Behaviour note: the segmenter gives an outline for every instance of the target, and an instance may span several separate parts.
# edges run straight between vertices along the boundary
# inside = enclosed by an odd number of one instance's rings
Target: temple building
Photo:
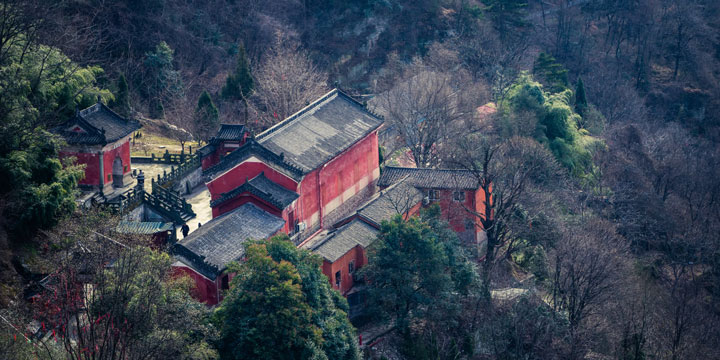
[[[227,288],[232,275],[224,273],[229,262],[242,260],[245,243],[248,239],[265,239],[280,233],[288,234],[296,246],[310,250],[323,258],[322,270],[332,285],[353,303],[361,302],[357,285],[362,279],[357,278],[355,271],[367,263],[367,249],[379,234],[381,223],[399,214],[406,219],[419,213],[422,207],[437,203],[443,216],[466,244],[478,246],[483,241],[484,233],[477,214],[484,214],[484,194],[471,172],[462,170],[423,169],[394,167],[385,167],[381,176],[379,165],[378,130],[384,121],[342,91],[333,90],[276,125],[254,137],[241,125],[223,125],[210,143],[198,152],[202,159],[203,175],[210,194],[213,219],[177,243],[172,250],[176,260],[174,267],[179,271],[192,277],[197,285],[196,298],[212,306],[222,300],[222,291]]]
[[[376,185],[381,188],[386,188],[402,180],[422,192],[425,205],[437,203],[440,207],[443,218],[458,235],[461,241],[467,244],[483,244],[485,236],[479,216],[484,214],[485,195],[479,184],[477,177],[471,171],[459,169],[436,169],[396,167],[386,166]]]
[[[375,192],[374,184],[380,174],[377,131],[384,121],[370,112],[360,103],[338,90],[332,90],[303,109],[256,136],[252,136],[241,127],[224,125],[208,146],[198,151],[202,156],[203,171],[210,194],[213,219],[187,238],[180,241],[173,250],[178,260],[175,266],[190,274],[198,284],[200,300],[213,304],[219,302],[223,281],[222,271],[227,262],[240,259],[243,244],[248,238],[263,239],[280,232],[288,234],[297,245],[321,231],[324,226],[331,226],[339,219],[356,210],[356,206]],[[222,229],[223,239],[208,240],[205,227]],[[241,228],[230,226],[229,218],[242,223]],[[251,213],[253,222],[238,220]]]
[[[60,157],[75,157],[78,164],[85,164],[85,176],[79,183],[80,187],[88,190],[101,191],[104,195],[113,192],[113,188],[125,187],[131,181],[130,142],[133,133],[142,126],[137,121],[126,119],[115,113],[98,99],[97,103],[85,109],[78,111],[74,117],[62,125],[55,128],[53,132],[62,136],[69,145],[60,151]]]
[[[211,138],[208,144],[199,150],[199,154],[202,160],[202,168],[206,169],[218,163],[226,155],[242,146],[251,135],[244,125],[230,124],[221,124],[220,128],[215,136]]]

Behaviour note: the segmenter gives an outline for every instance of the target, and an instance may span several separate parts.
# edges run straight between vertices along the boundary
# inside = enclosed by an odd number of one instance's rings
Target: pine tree
[[[383,320],[389,320],[403,332],[410,331],[409,326],[414,319],[438,318],[439,314],[449,315],[456,310],[456,301],[461,294],[465,294],[476,279],[474,269],[463,253],[456,235],[440,218],[440,210],[438,206],[432,206],[423,213],[423,218],[413,217],[406,221],[398,215],[390,221],[384,221],[381,226],[381,232],[368,251],[368,264],[359,271],[368,278],[367,303],[369,313]]]
[[[495,27],[503,38],[508,36],[513,31],[527,26],[528,24],[525,20],[525,10],[529,3],[525,0],[482,0],[485,7],[484,11],[492,21]]]
[[[160,111],[163,102],[167,103],[172,100],[183,95],[183,83],[180,73],[175,68],[173,64],[174,50],[164,41],[158,44],[154,50],[145,54],[144,65],[147,81],[145,87],[141,89],[150,100],[150,110],[154,117],[158,118],[163,116],[163,112]]]
[[[195,132],[198,138],[203,141],[208,141],[212,134],[219,124],[219,112],[208,92],[204,91],[199,98],[194,117]]]
[[[547,86],[551,93],[558,93],[568,88],[568,81],[567,76],[568,70],[564,68],[562,64],[558,63],[554,57],[542,51],[535,62],[533,69],[533,73]]]
[[[583,116],[584,112],[588,105],[584,84],[581,78],[579,77],[576,85],[575,98],[575,109],[577,113]]]
[[[244,47],[241,42],[238,47],[237,63],[234,72],[227,77],[225,85],[222,90],[222,96],[227,99],[244,100],[248,97],[254,88],[254,81],[251,75],[249,63]]]
[[[118,80],[117,87],[118,89],[114,100],[111,105],[116,112],[124,117],[128,117],[130,113],[129,95],[128,84],[124,75],[121,75]]]

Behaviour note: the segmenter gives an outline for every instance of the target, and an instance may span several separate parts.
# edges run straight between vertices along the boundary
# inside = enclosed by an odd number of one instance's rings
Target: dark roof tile
[[[363,221],[356,219],[337,229],[322,235],[320,239],[309,244],[307,248],[313,252],[321,256],[326,260],[330,262],[334,262],[358,245],[365,248],[371,244],[376,238],[379,231],[375,228]]]
[[[289,205],[300,196],[296,193],[283,187],[266,178],[263,171],[262,173],[230,191],[222,194],[220,198],[211,201],[211,207],[215,207],[234,198],[242,193],[249,192],[270,203],[281,210]]]
[[[423,197],[422,192],[402,179],[397,183],[378,193],[369,201],[359,208],[356,214],[379,227],[383,220],[390,220],[396,215],[403,214],[422,201]]]
[[[283,226],[285,221],[259,208],[251,203],[247,203],[234,210],[213,219],[176,244],[173,249],[173,253],[189,265],[208,278],[213,279],[224,271],[229,262],[240,260],[244,254],[244,243],[249,239],[265,239],[277,233]]]
[[[364,106],[345,94],[336,89],[331,91],[305,108],[257,136],[257,141],[271,151],[279,155],[283,153],[285,160],[301,168],[305,174],[312,171],[351,146],[382,125],[383,120],[365,109]]]
[[[304,174],[302,170],[294,165],[286,161],[283,156],[274,153],[267,149],[252,138],[250,138],[245,144],[236,150],[231,152],[215,165],[204,170],[203,174],[211,181],[227,171],[233,168],[238,164],[251,157],[256,157],[280,172],[299,182]]]
[[[119,233],[146,234],[152,234],[165,231],[173,230],[174,227],[172,222],[151,222],[129,221],[120,221],[116,227],[115,231]]]
[[[54,129],[53,131],[63,136],[68,144],[87,144],[91,145],[100,144],[107,144],[119,140],[137,130],[141,127],[140,123],[136,121],[126,119],[117,114],[100,102],[94,105],[78,112],[76,116],[64,124]],[[83,132],[74,132],[67,128],[77,125],[85,131]]]
[[[383,187],[389,186],[406,178],[409,184],[418,188],[445,189],[455,189],[474,190],[479,187],[477,178],[469,170],[415,168],[393,167],[387,166],[383,170],[379,179],[377,185]]]
[[[244,125],[232,124],[221,124],[220,128],[215,136],[211,140],[211,142],[216,142],[232,140],[236,140],[238,141],[243,139],[246,133],[246,129]]]

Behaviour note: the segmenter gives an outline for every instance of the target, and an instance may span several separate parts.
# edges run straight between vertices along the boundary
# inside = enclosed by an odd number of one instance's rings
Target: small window
[[[427,196],[430,201],[438,201],[440,197],[439,195],[439,191],[437,190],[430,189],[427,193]]]
[[[110,181],[112,180],[112,174],[108,174],[107,176],[107,180]]]
[[[124,165],[123,170],[124,173],[128,171],[128,166],[126,165]]]
[[[222,277],[221,282],[221,288],[222,290],[226,290],[229,289],[229,277],[230,276],[226,275]]]
[[[457,202],[464,202],[465,200],[465,192],[463,191],[454,191],[453,194],[453,200]]]
[[[335,274],[335,286],[338,288],[340,288],[341,282],[341,271],[337,271]]]
[[[353,260],[349,262],[348,267],[348,272],[351,274],[353,274],[355,270],[355,267],[354,260]]]

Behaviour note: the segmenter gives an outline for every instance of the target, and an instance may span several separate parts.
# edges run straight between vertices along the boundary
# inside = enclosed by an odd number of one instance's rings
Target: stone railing
[[[142,189],[135,187],[128,190],[113,199],[109,200],[106,204],[113,212],[118,213],[124,213],[133,209],[145,201],[146,195],[149,195]]]
[[[192,218],[196,215],[193,211],[191,205],[183,198],[173,193],[172,191],[153,184],[152,193],[149,193],[138,187],[129,190],[118,196],[114,199],[106,203],[107,207],[116,213],[123,214],[128,212],[136,208],[142,204],[150,205],[157,211],[167,218],[172,220],[175,224],[181,224]]]
[[[149,203],[154,206],[167,212],[173,220],[179,223],[183,223],[187,220],[196,216],[192,209],[192,206],[182,197],[172,191],[161,186],[154,182],[152,182],[152,198]]]
[[[170,172],[165,171],[164,169],[163,174],[158,174],[156,179],[151,179],[151,182],[165,188],[170,188],[178,181],[197,169],[201,166],[201,158],[195,154],[186,158],[184,162],[180,163],[178,167],[172,166]]]
[[[153,153],[149,156],[135,156],[131,157],[131,162],[138,163],[147,163],[170,164],[182,164],[187,161],[191,158],[197,156],[192,151],[192,145],[189,148],[189,153],[187,154],[183,151],[179,154],[171,153],[167,150],[161,156],[157,156]]]

